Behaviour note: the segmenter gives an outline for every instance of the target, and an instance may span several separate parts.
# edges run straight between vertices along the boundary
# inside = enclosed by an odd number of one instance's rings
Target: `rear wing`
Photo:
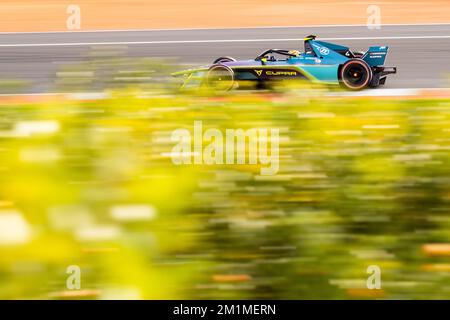
[[[369,48],[369,49],[364,55],[362,58],[368,65],[372,67],[384,65],[388,51],[389,48],[386,46],[373,46]]]

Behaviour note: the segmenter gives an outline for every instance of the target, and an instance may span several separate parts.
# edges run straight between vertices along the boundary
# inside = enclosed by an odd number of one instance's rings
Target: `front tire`
[[[219,91],[228,91],[232,89],[234,85],[234,73],[232,69],[224,65],[217,64],[210,67],[206,76],[205,82],[206,86],[214,90]]]
[[[364,61],[360,59],[351,59],[346,62],[339,70],[339,77],[341,85],[346,88],[352,90],[361,90],[367,87],[371,82],[373,75],[372,71],[368,64]]]

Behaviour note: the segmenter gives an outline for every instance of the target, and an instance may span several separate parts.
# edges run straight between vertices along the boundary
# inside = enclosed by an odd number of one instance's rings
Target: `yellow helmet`
[[[312,40],[315,40],[316,38],[316,36],[314,35],[310,35],[306,37],[305,36],[304,41]]]

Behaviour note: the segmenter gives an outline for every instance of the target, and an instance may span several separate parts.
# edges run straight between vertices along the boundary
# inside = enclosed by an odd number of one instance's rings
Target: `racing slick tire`
[[[372,71],[369,65],[364,61],[360,59],[350,59],[344,64],[342,66],[339,71],[339,78],[341,86],[347,89],[354,90],[361,90],[367,87],[371,82],[373,75]]]
[[[224,65],[220,64],[215,64],[210,67],[206,75],[205,82],[206,86],[216,91],[227,91],[231,90],[234,86],[235,79],[234,78],[234,71],[230,68]]]
[[[225,56],[226,57],[220,57],[215,60],[214,60],[213,64],[215,64],[227,62],[233,62],[237,60],[235,59],[234,58]]]

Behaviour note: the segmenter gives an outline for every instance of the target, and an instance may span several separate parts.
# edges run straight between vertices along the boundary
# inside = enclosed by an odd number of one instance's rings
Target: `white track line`
[[[348,27],[367,27],[367,24],[345,24],[335,25],[332,24],[328,25],[305,25],[291,26],[293,25],[285,26],[258,26],[250,27],[252,26],[245,27],[241,26],[233,27],[214,27],[210,28],[202,27],[194,28],[196,27],[188,28],[166,28],[144,29],[114,29],[80,30],[66,30],[48,31],[44,31],[4,32],[0,32],[0,35],[5,35],[9,34],[13,35],[28,34],[42,34],[75,33],[96,33],[119,32],[131,32],[176,31],[185,31],[208,30],[225,30],[268,29],[297,28],[325,28]],[[436,23],[402,23],[382,24],[381,28],[385,27],[418,26],[446,26],[450,25],[450,22],[438,22]]]
[[[185,44],[208,43],[228,43],[251,42],[284,42],[303,41],[303,38],[287,38],[285,39],[275,38],[267,39],[221,39],[199,40],[175,40],[153,41],[125,41],[103,42],[76,42],[54,43],[28,43],[6,44],[0,44],[0,47],[47,47],[70,46],[82,46],[105,45],[140,45],[163,44]],[[325,38],[321,38],[318,40],[329,41],[337,41],[368,40],[396,40],[419,39],[425,40],[430,39],[450,39],[450,35],[440,35],[436,36],[397,36],[363,37],[347,37]]]

